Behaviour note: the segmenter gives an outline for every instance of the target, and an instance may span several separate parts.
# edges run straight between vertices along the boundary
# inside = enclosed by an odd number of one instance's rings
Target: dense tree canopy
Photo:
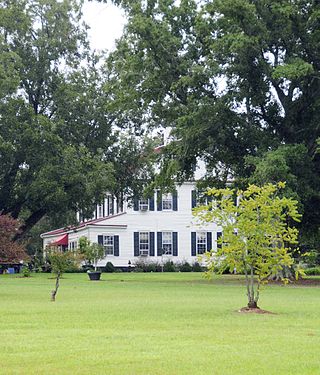
[[[121,153],[127,154],[126,146],[119,142],[119,134],[127,124],[120,120],[112,106],[113,96],[108,83],[108,72],[104,69],[99,68],[101,57],[91,51],[87,40],[86,27],[81,20],[81,1],[75,0],[2,0],[0,8],[0,206],[0,213],[24,220],[16,239],[24,235],[45,215],[53,216],[72,211],[80,210],[89,216],[92,212],[93,205],[100,201],[106,191],[121,193],[117,183],[118,171],[115,164],[121,159]],[[135,140],[143,151],[146,142]]]
[[[320,32],[320,5],[318,1],[292,0],[211,0],[199,2],[192,0],[182,0],[178,2],[171,0],[133,1],[119,0],[115,2],[125,9],[128,17],[128,25],[115,53],[109,58],[108,65],[113,71],[115,94],[118,104],[134,122],[136,118],[131,114],[138,109],[143,119],[150,127],[157,126],[172,127],[172,141],[164,153],[163,171],[170,169],[176,177],[183,179],[191,175],[199,157],[206,162],[208,174],[213,180],[225,182],[231,177],[241,184],[250,182],[275,182],[289,178],[287,189],[297,195],[304,210],[304,216],[301,224],[305,234],[308,227],[316,237],[319,233],[320,215],[320,156],[317,150],[317,140],[320,135]],[[273,162],[281,159],[280,163]]]

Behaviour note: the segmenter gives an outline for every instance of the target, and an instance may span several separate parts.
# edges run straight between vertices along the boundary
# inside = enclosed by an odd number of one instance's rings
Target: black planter
[[[101,272],[99,271],[90,271],[92,272],[88,272],[88,273],[90,280],[94,281],[93,280],[97,281],[100,280],[101,274]]]

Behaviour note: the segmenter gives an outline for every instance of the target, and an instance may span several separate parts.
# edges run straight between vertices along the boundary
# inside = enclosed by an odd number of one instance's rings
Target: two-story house
[[[192,214],[192,210],[196,205],[197,196],[195,183],[188,182],[176,187],[175,193],[163,194],[157,192],[149,199],[140,198],[135,200],[130,206],[126,202],[120,207],[111,196],[107,196],[103,204],[97,206],[92,220],[82,221],[80,216],[78,226],[54,230],[41,235],[45,248],[49,243],[72,249],[76,248],[80,237],[85,236],[92,242],[100,243],[105,248],[105,258],[97,264],[102,267],[109,261],[117,267],[127,267],[130,263],[134,266],[135,260],[142,258],[147,261],[149,260],[161,262],[168,260],[175,262],[187,261],[191,263],[197,262],[197,256],[217,247],[217,239],[221,233],[220,228],[213,223],[205,225],[199,225]]]

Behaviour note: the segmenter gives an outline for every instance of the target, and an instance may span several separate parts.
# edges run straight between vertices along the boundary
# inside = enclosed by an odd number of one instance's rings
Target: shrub
[[[115,272],[115,268],[112,262],[107,262],[105,268],[105,272],[110,273],[111,273]]]
[[[195,272],[203,272],[203,269],[201,265],[197,262],[196,262],[194,263],[193,263],[192,267],[192,271]]]
[[[164,262],[163,268],[163,272],[175,272],[176,270],[176,269],[173,262],[168,260],[168,262],[167,260],[165,264]]]
[[[161,267],[157,264],[159,263],[153,262],[149,262],[151,263],[147,263],[146,266],[145,272],[159,272],[159,267]]]
[[[21,272],[24,278],[25,277],[30,277],[31,272],[28,266],[26,265],[24,265],[21,270]]]
[[[143,273],[144,272],[143,268],[139,267],[135,267],[133,271],[139,273]]]
[[[161,266],[160,264],[156,262],[152,262],[140,259],[139,259],[135,261],[135,272],[140,272],[136,270],[138,269],[142,269],[143,272],[160,272],[161,270]]]
[[[308,276],[320,276],[320,267],[314,267],[306,269],[305,268],[304,273]]]
[[[183,272],[192,272],[192,266],[187,262],[185,262],[181,264],[179,268],[180,271]]]

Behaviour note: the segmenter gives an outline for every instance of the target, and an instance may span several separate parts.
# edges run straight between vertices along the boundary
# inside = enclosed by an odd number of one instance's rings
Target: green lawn
[[[50,301],[50,292],[55,283],[48,274],[34,275],[30,278],[20,278],[14,275],[0,275],[0,374],[122,374],[127,375],[186,374],[231,375],[240,374],[257,375],[320,374],[320,287],[268,286],[262,293],[260,304],[263,309],[274,311],[274,315],[241,314],[235,311],[246,304],[245,289],[238,277],[221,277],[208,281],[202,279],[200,274],[177,273],[173,274],[103,274],[103,282],[88,282],[86,274],[65,274],[55,303]]]

